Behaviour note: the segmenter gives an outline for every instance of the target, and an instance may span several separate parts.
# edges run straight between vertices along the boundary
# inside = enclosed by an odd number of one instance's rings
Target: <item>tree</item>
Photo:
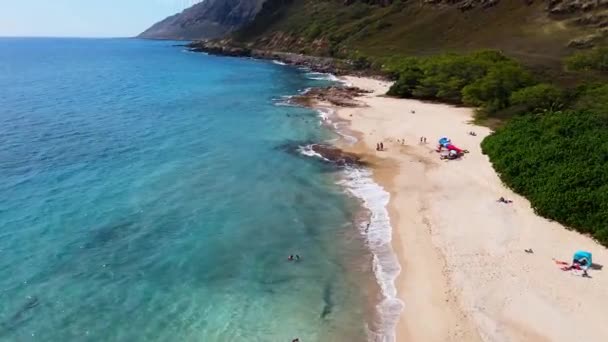
[[[511,104],[521,106],[524,110],[536,112],[543,111],[558,111],[564,107],[564,92],[555,86],[543,83],[520,89],[512,93],[510,99]]]
[[[530,74],[520,66],[514,63],[502,63],[494,65],[486,76],[467,86],[463,90],[463,102],[468,105],[485,107],[489,112],[507,108],[510,104],[511,93],[517,90],[530,85],[534,82]]]

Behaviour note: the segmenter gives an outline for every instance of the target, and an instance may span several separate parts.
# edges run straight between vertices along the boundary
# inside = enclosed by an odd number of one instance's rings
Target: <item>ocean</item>
[[[210,56],[186,51],[175,43],[124,39],[42,39],[0,38],[0,282],[0,341],[278,341],[346,341],[391,340],[378,306],[386,294],[385,284],[378,285],[378,258],[363,227],[374,214],[374,206],[366,206],[365,194],[371,185],[356,176],[365,170],[344,170],[299,153],[306,144],[339,138],[314,110],[285,105],[284,99],[309,87],[331,84],[332,77],[266,61]],[[372,228],[386,241],[386,222],[372,223]],[[292,254],[302,257],[297,263],[286,260]]]

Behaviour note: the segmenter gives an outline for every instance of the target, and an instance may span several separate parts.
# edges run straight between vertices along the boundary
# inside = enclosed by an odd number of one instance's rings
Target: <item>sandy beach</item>
[[[389,83],[367,78],[345,77],[345,81],[354,86],[374,91],[359,98],[366,106],[354,108],[338,108],[337,113],[362,139],[354,146],[345,144],[345,148],[369,157],[376,181],[390,193],[389,211],[393,229],[393,247],[398,255],[402,269],[396,285],[405,307],[397,328],[397,341],[608,341],[608,269],[589,271],[590,279],[560,269],[553,259],[570,262],[576,249],[593,252],[593,261],[598,264],[608,264],[608,251],[591,239],[534,214],[529,202],[504,186],[481,150],[480,143],[491,132],[488,128],[471,125],[472,109],[381,96],[389,87]],[[449,136],[455,145],[471,151],[460,160],[442,161],[435,149],[440,136]],[[511,205],[497,202],[500,196],[514,201]],[[386,151],[375,151],[378,142],[383,142]],[[420,143],[420,136],[427,137],[427,144]],[[473,130],[477,136],[468,135]]]

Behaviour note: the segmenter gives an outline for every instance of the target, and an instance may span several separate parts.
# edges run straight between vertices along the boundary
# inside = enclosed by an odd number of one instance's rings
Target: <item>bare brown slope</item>
[[[262,7],[264,0],[206,0],[189,8],[178,14],[169,17],[157,23],[139,35],[139,38],[160,39],[192,40],[208,38],[215,38],[222,37],[248,23],[252,20]]]

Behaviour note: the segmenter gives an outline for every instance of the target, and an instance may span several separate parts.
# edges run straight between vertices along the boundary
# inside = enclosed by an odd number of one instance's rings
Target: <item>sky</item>
[[[0,0],[0,36],[83,37],[131,37],[140,33],[156,22],[168,16],[176,13],[201,0]]]

